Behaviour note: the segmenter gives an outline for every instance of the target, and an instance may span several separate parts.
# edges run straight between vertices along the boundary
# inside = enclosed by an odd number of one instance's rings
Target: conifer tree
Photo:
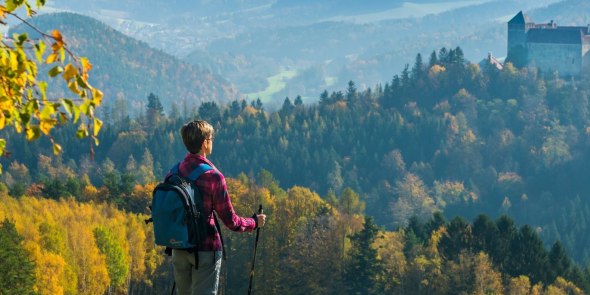
[[[379,228],[373,221],[371,217],[366,216],[364,227],[361,231],[355,234],[350,237],[352,245],[349,255],[349,260],[345,267],[344,282],[350,294],[374,294],[375,286],[375,282],[380,271],[380,267],[377,258],[377,250],[371,246],[376,239]]]
[[[6,219],[0,225],[0,274],[0,294],[12,295],[23,294],[35,294],[33,287],[36,281],[35,274],[35,264],[28,257],[26,252],[22,246],[23,239],[16,230],[15,224]]]
[[[571,261],[567,254],[565,250],[559,241],[556,241],[553,245],[549,253],[549,269],[550,271],[547,279],[547,283],[552,283],[558,276],[565,277],[569,273],[571,265]]]
[[[164,109],[162,105],[158,96],[152,93],[150,93],[147,98],[148,102],[146,108],[146,116],[145,120],[148,131],[153,131],[154,129],[159,123],[164,116]]]

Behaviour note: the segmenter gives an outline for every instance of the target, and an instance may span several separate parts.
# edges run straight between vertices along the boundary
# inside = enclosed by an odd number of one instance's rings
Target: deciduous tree
[[[55,30],[49,34],[40,31],[16,13],[19,8],[24,8],[28,17],[32,17],[37,13],[27,1],[13,0],[5,0],[0,3],[0,25],[6,26],[5,20],[10,16],[17,18],[24,24],[33,28],[41,36],[37,39],[31,38],[25,33],[15,34],[10,37],[1,35],[0,56],[0,130],[10,126],[19,133],[24,132],[26,139],[34,140],[44,136],[49,138],[53,146],[54,153],[59,154],[62,149],[60,145],[49,132],[55,127],[70,122],[79,125],[75,135],[80,138],[89,137],[98,144],[97,136],[103,122],[94,116],[95,107],[100,106],[103,95],[101,91],[91,86],[89,79],[89,72],[92,66],[88,59],[77,56],[69,50],[65,39],[59,31]],[[74,98],[53,98],[47,96],[48,82],[43,80],[39,74],[39,70],[44,64],[50,67],[48,73],[51,78],[60,77],[64,79]],[[5,154],[6,139],[0,137],[0,155]],[[37,0],[37,9],[45,5],[45,0]],[[91,147],[91,156],[93,151]]]

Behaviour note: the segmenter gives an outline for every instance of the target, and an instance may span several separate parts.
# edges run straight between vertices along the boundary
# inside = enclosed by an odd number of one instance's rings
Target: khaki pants
[[[222,252],[218,251],[198,252],[199,258],[199,262],[198,269],[195,269],[195,254],[187,251],[173,249],[172,254],[172,261],[174,269],[174,277],[179,295],[190,295],[217,294],[221,267],[222,259]]]

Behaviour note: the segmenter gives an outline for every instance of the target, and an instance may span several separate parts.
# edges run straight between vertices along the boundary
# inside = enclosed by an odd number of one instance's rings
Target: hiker
[[[180,163],[178,169],[181,176],[186,177],[200,164],[207,164],[214,169],[206,172],[196,179],[195,186],[199,191],[203,200],[203,212],[209,215],[207,223],[210,229],[205,237],[198,246],[198,256],[190,249],[172,249],[172,258],[175,281],[180,295],[217,294],[222,260],[222,242],[220,234],[216,229],[214,210],[228,229],[238,232],[250,232],[265,225],[266,214],[255,214],[250,218],[241,217],[236,214],[232,205],[223,174],[206,158],[213,151],[214,129],[207,121],[196,120],[185,124],[180,130],[184,144],[188,152],[185,157]],[[196,260],[199,265],[194,265]]]

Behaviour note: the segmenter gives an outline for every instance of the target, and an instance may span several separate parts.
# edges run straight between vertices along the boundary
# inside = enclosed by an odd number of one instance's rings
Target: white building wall
[[[583,64],[584,64],[583,49],[581,44],[566,44],[544,43],[527,43],[528,59],[528,65],[539,69],[546,72],[559,71],[560,76],[575,75],[579,75]]]

